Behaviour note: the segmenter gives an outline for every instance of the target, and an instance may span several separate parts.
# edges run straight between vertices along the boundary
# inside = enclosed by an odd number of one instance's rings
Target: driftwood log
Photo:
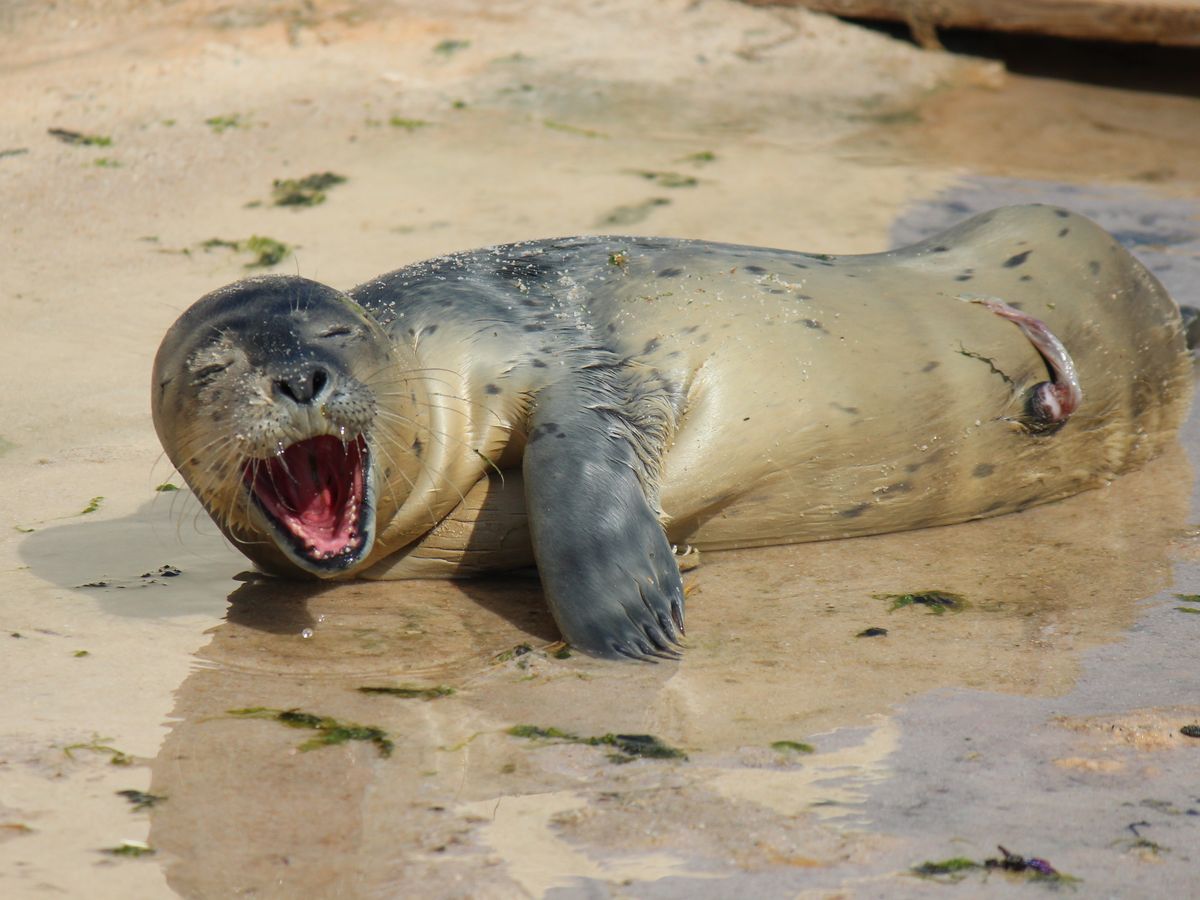
[[[1043,34],[1063,37],[1176,45],[1200,46],[1200,0],[745,0],[748,4],[760,6],[796,6],[846,17],[906,22],[921,46],[938,47],[937,28],[966,28]]]

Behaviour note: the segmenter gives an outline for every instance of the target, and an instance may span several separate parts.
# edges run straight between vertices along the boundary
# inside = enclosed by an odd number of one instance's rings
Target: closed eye
[[[230,363],[226,363],[206,365],[194,373],[194,383],[200,384],[204,384],[209,382],[230,367]]]
[[[337,325],[331,327],[319,335],[320,338],[328,338],[345,336],[349,336],[355,333],[354,329],[348,326],[342,325]]]

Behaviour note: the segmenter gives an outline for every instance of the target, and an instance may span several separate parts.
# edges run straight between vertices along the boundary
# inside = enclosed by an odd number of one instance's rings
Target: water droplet
[[[304,639],[308,639],[313,637],[315,631],[311,628],[307,627],[300,632],[300,636]]]

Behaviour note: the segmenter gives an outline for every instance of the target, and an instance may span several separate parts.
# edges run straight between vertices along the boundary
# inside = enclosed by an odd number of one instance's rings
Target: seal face
[[[672,544],[714,549],[836,538],[944,524],[1013,511],[1093,487],[1152,456],[1173,433],[1186,407],[1191,375],[1178,309],[1154,277],[1097,226],[1064,210],[1036,206],[995,209],[911,248],[847,257],[659,238],[590,237],[512,244],[442,257],[397,270],[344,293],[299,277],[266,277],[239,282],[201,298],[169,331],[155,361],[153,410],[167,454],[226,535],[262,569],[296,577],[453,577],[536,562],[550,608],[567,641],[593,654],[641,658],[674,656],[683,628],[683,590]]]
[[[294,569],[321,578],[349,571],[369,556],[374,544],[379,510],[377,453],[388,454],[377,442],[403,440],[408,429],[389,419],[387,393],[393,390],[397,353],[376,322],[344,296],[316,283],[293,279],[258,278],[209,295],[187,312],[166,336],[156,362],[155,422],[171,458],[212,516],[250,557],[271,571]]]

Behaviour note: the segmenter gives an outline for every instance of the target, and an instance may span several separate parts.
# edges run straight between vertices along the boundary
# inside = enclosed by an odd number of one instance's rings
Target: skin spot
[[[880,493],[885,495],[898,494],[906,494],[911,492],[913,488],[910,482],[906,481],[902,481],[884,487]]]
[[[642,349],[642,354],[647,354],[651,353],[659,348],[660,344],[658,338],[648,340]]]
[[[546,363],[539,359],[534,359],[531,363],[533,367],[538,368],[546,368]]]
[[[829,405],[833,408],[851,415],[858,415],[860,411],[859,408],[851,406],[845,406],[832,401]]]
[[[609,334],[613,333],[617,330],[615,324],[611,323],[606,327]]]
[[[926,365],[922,367],[921,372],[926,373],[931,372],[940,366],[940,362],[935,360],[936,361],[929,361]]]
[[[214,412],[211,416],[211,421],[215,423],[220,423],[224,421],[225,417],[223,413],[219,412]]]
[[[811,319],[805,319],[801,321],[806,327],[814,329],[823,329],[823,325],[819,320]]]
[[[425,335],[431,335],[435,334],[438,328],[438,324],[434,324],[427,326],[424,330]]]
[[[773,288],[768,290],[768,293],[775,295],[781,295],[787,293],[784,289]]]
[[[1003,264],[1004,268],[1014,268],[1024,264],[1033,251],[1027,250],[1014,255],[1005,260]]]
[[[1088,266],[1089,272],[1093,275],[1098,275],[1101,269],[1101,263],[1095,260],[1091,260],[1093,261],[1089,261]]]
[[[419,438],[415,438],[411,446],[412,452],[418,457],[420,457],[423,451],[423,443]]]
[[[494,383],[490,383],[485,386],[485,392],[490,395],[497,395],[501,393],[502,389]]]
[[[993,474],[994,470],[994,466],[986,463],[981,463],[974,467],[972,474],[974,478],[986,478]]]
[[[842,518],[856,518],[862,515],[872,505],[868,502],[863,502],[847,509],[838,512],[838,516]]]
[[[1026,274],[1021,276],[1019,280],[1023,282],[1027,282],[1033,280],[1031,275]]]
[[[963,282],[972,280],[974,273],[973,269],[967,269],[955,276],[955,281]]]
[[[544,327],[539,324],[527,324],[523,326],[523,331],[531,333],[544,331]]]
[[[801,269],[806,269],[810,267],[806,264],[797,262],[793,262],[792,265],[794,268]]]
[[[766,269],[760,266],[756,265],[749,265],[744,267],[745,271],[758,275],[766,274]]]
[[[667,268],[662,270],[657,273],[657,277],[662,278],[672,278],[680,276],[684,270],[680,268],[671,267],[673,268]]]
[[[527,442],[531,444],[547,435],[557,434],[560,438],[565,435],[560,431],[558,423],[548,422],[536,426],[531,432]]]
[[[1057,236],[1060,238],[1064,237],[1070,232],[1070,228],[1065,226],[1058,232]]]
[[[681,330],[681,334],[690,334],[694,333],[699,330],[700,326],[698,325],[693,325],[685,328]]]
[[[1068,218],[1070,215],[1069,211],[1057,207],[1054,211],[1057,216],[1061,218]]]
[[[932,248],[930,252],[937,253],[941,253],[948,252],[949,247],[943,245],[939,245]]]

